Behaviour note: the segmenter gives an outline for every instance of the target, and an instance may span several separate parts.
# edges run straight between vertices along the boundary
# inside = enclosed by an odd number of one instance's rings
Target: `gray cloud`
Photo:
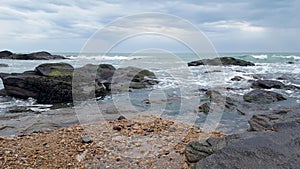
[[[57,51],[79,51],[84,42],[96,31],[114,20],[124,16],[146,12],[159,12],[171,14],[181,17],[193,23],[208,36],[219,51],[226,51],[230,52],[239,51],[299,51],[298,46],[295,44],[300,37],[300,25],[298,11],[300,6],[300,2],[296,0],[280,0],[276,1],[268,0],[237,1],[233,0],[223,1],[218,0],[208,1],[160,1],[156,0],[152,1],[148,1],[144,0],[135,2],[127,0],[101,1],[86,0],[68,1],[51,0],[45,1],[35,1],[25,0],[21,2],[16,0],[5,0],[1,2],[0,13],[0,36],[1,40],[0,45],[0,49],[10,49],[16,51],[37,50],[41,49]],[[170,27],[173,23],[161,23],[161,25]],[[176,22],[175,25],[181,25]]]

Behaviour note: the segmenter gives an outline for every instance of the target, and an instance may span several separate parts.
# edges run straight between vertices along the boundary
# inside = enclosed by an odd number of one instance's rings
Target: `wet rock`
[[[281,89],[282,89],[286,86],[281,82],[273,80],[256,80],[258,81],[253,81],[251,87],[254,88],[270,89],[272,88]]]
[[[244,101],[252,103],[263,104],[268,104],[274,102],[283,101],[281,100],[286,100],[286,98],[282,96],[282,95],[272,91],[268,91],[256,89],[257,90],[250,91],[252,92],[246,93],[243,97]]]
[[[27,71],[23,73],[13,73],[9,74],[5,73],[0,73],[4,86],[6,95],[14,97],[24,99],[31,97],[37,100],[38,103],[46,104],[61,103],[71,103],[74,97],[76,101],[91,99],[98,97],[103,97],[109,93],[114,93],[128,91],[129,88],[134,89],[141,89],[149,87],[158,83],[154,73],[150,71],[133,67],[115,69],[112,65],[105,64],[95,65],[90,64],[80,68],[75,69],[70,65],[66,63],[48,63],[37,66],[34,71]]]
[[[255,66],[255,64],[250,62],[239,59],[238,59],[231,57],[222,57],[220,58],[208,59],[204,59],[196,61],[189,62],[188,65],[189,66],[209,65],[216,66],[228,66],[232,65],[243,66]]]
[[[244,78],[240,76],[235,76],[230,80],[233,81],[239,81],[244,80]]]
[[[9,67],[9,65],[7,64],[0,63],[0,67]]]
[[[210,110],[210,103],[203,103],[203,104],[199,106],[198,111],[200,112],[204,112],[202,113],[208,114]]]

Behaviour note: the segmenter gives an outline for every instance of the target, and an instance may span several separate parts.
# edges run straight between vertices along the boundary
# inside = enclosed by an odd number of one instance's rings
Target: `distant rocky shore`
[[[0,51],[0,59],[8,59],[25,60],[54,60],[63,59],[67,59],[66,57],[59,55],[53,55],[48,52],[44,51],[37,52],[26,54],[17,54],[10,51],[4,50],[6,51]]]

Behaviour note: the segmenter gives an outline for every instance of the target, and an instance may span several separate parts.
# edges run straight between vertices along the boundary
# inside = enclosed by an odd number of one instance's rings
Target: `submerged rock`
[[[222,57],[220,58],[208,59],[204,59],[196,61],[189,62],[188,65],[189,66],[209,65],[216,66],[227,66],[231,65],[244,66],[255,66],[255,64],[254,63],[231,57]]]
[[[9,67],[9,65],[7,64],[0,63],[0,67]]]
[[[246,93],[243,97],[244,101],[252,103],[263,104],[268,104],[274,102],[282,101],[287,99],[280,94],[272,91],[268,91],[256,89],[257,90],[250,91],[252,92]]]

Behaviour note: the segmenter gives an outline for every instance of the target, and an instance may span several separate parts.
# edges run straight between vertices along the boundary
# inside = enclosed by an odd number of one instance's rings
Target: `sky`
[[[101,36],[103,44],[110,44],[111,39],[116,39],[115,35],[125,31],[133,33],[141,30],[153,32],[168,30],[175,36],[189,33],[190,29],[184,26],[183,20],[188,22],[204,34],[218,52],[300,52],[300,17],[299,13],[300,5],[300,0],[239,0],[241,1],[228,0],[224,1],[216,0],[205,1],[201,0],[194,1],[190,0],[185,1],[167,0],[163,1],[155,0],[150,1],[142,0],[138,1],[124,0],[104,0],[100,1],[90,0],[75,0],[71,1],[51,0],[2,0],[0,8],[0,50],[10,50],[14,52],[28,52],[44,50],[52,52],[78,52],[82,50],[87,42],[97,31],[102,30],[110,26],[110,28],[105,35]],[[116,48],[124,52],[138,50],[149,47],[158,48],[162,46],[164,49],[177,51],[184,50],[165,36],[160,37],[147,35],[128,39],[123,46]],[[141,15],[144,13],[160,13],[163,17],[165,13],[178,20],[161,19],[165,17],[147,18],[142,19],[143,25],[135,26],[136,21],[120,22],[124,17],[134,15]],[[198,36],[189,35],[195,39],[200,37]],[[147,41],[147,45],[140,42]],[[117,26],[111,27],[114,22]]]

